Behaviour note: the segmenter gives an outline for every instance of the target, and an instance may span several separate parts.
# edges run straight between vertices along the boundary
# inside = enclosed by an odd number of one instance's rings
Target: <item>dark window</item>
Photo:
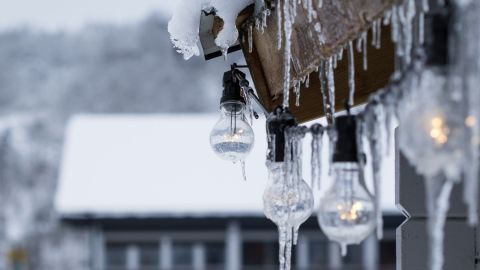
[[[187,269],[192,266],[193,260],[193,249],[192,251],[193,244],[191,243],[174,243],[173,246],[173,258],[172,262],[175,269]]]
[[[126,267],[127,248],[127,244],[123,243],[107,243],[106,248],[106,263],[107,269],[113,269],[111,270],[120,269]]]
[[[246,267],[243,269],[258,269],[259,266],[262,270],[269,269],[278,269],[279,245],[275,242],[256,242],[250,241],[243,243],[243,263]],[[293,247],[292,252],[292,266],[296,264],[295,247]]]
[[[218,266],[223,266],[225,262],[225,245],[222,243],[207,243],[205,244],[206,252],[206,263],[207,265]]]
[[[138,246],[140,254],[140,265],[142,268],[151,269],[157,269],[159,265],[159,245],[155,243],[140,243],[142,244],[138,244]]]
[[[225,259],[226,253],[225,248],[225,244],[223,243],[217,242],[219,243],[205,243],[206,269],[211,270],[224,270],[225,268]]]

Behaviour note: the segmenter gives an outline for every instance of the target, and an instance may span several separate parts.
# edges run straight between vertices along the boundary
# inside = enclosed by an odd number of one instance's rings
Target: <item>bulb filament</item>
[[[431,121],[431,125],[430,134],[431,138],[439,145],[441,145],[445,144],[448,140],[448,136],[450,132],[450,131],[446,124],[445,123],[444,119],[440,117],[434,117]]]

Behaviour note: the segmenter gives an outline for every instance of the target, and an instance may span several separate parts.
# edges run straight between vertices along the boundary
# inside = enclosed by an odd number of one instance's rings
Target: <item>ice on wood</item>
[[[237,16],[244,8],[253,3],[253,0],[237,0],[233,1],[225,0],[183,0],[177,2],[175,10],[171,19],[168,25],[168,30],[170,34],[172,43],[179,53],[183,54],[185,60],[189,59],[194,55],[198,56],[200,52],[197,44],[199,40],[199,32],[201,11],[208,9],[215,9],[216,15],[223,19],[224,24],[222,29],[218,34],[215,40],[215,44],[219,47],[225,55],[229,47],[233,45],[238,39],[239,34],[235,23]]]
[[[220,17],[224,22],[222,30],[218,34],[217,38],[215,40],[216,45],[221,48],[224,55],[227,53],[229,47],[236,43],[239,35],[236,25],[236,19],[238,14],[247,6],[253,3],[253,0],[237,0],[233,1],[229,0],[211,0],[211,5],[216,9],[216,15]]]

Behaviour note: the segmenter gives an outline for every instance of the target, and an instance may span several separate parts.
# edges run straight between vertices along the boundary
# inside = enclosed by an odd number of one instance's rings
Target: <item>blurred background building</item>
[[[98,116],[86,115],[74,117],[68,129],[56,205],[64,228],[74,228],[85,232],[83,249],[89,251],[81,258],[88,269],[134,270],[165,269],[219,269],[236,270],[277,269],[278,247],[278,236],[275,225],[263,216],[261,196],[267,183],[267,175],[264,164],[266,144],[264,127],[260,124],[253,126],[258,140],[251,156],[247,161],[248,181],[243,182],[239,165],[228,164],[216,158],[207,144],[209,131],[219,116],[192,114],[162,115],[144,116]],[[299,242],[293,259],[296,269],[395,269],[395,229],[402,219],[395,210],[392,192],[387,192],[383,203],[386,221],[385,239],[378,244],[374,235],[361,245],[349,247],[348,256],[342,259],[338,244],[330,243],[320,231],[316,219],[312,217],[301,229]]]
[[[166,28],[169,11],[174,1],[148,1],[125,3],[102,1],[6,1],[0,1],[0,269],[78,270],[219,269],[276,269],[277,250],[275,225],[262,216],[261,199],[267,178],[264,166],[264,146],[261,121],[256,122],[257,142],[255,152],[247,162],[248,182],[243,182],[239,166],[227,164],[214,157],[209,148],[208,135],[215,121],[223,71],[234,61],[243,62],[239,54],[230,55],[228,62],[221,59],[206,62],[198,56],[186,62],[172,48]],[[348,256],[342,259],[337,246],[327,242],[314,217],[303,226],[294,262],[298,269],[393,269],[395,254],[394,229],[403,220],[395,210],[393,192],[385,198],[386,231],[384,240],[378,246],[373,237],[360,246],[350,247]],[[393,175],[389,186],[393,190]]]

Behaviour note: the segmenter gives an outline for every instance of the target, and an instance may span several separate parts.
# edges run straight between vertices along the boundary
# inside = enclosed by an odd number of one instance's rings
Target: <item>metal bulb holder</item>
[[[295,118],[288,108],[284,108],[280,106],[273,110],[267,119],[268,152],[267,157],[268,160],[274,162],[283,162],[285,158],[285,130],[290,127],[296,126],[297,122]]]

